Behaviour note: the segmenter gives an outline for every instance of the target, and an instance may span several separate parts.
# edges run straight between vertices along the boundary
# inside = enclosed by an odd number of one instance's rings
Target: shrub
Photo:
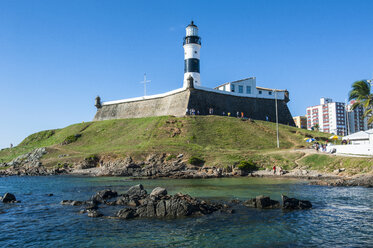
[[[240,161],[237,167],[239,169],[245,171],[254,171],[258,169],[258,168],[254,162],[250,160],[248,161]]]
[[[188,161],[190,164],[195,165],[200,165],[204,164],[205,161],[202,159],[196,156],[192,156]]]
[[[175,159],[176,157],[176,155],[170,154],[172,155],[168,155],[166,158],[166,161],[168,161],[172,159]]]
[[[65,138],[65,139],[62,144],[65,145],[72,143],[78,140],[79,137],[80,139],[81,135],[82,134],[74,134],[76,135],[71,135]]]
[[[97,154],[93,154],[91,155],[90,155],[84,159],[86,162],[91,163],[97,163],[99,160],[99,156]]]

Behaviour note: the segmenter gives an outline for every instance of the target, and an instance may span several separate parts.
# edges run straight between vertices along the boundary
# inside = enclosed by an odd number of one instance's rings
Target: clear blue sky
[[[353,81],[373,77],[373,0],[299,1],[265,1],[102,1],[34,0],[30,1],[0,0],[0,147],[7,147],[10,143],[17,144],[29,134],[48,129],[61,128],[74,123],[92,120],[95,113],[94,99],[97,94],[105,101],[140,96],[144,93],[140,82],[145,71],[151,81],[148,87],[148,94],[155,94],[181,87],[183,78],[183,54],[182,41],[186,26],[192,18],[199,28],[202,39],[201,58],[201,81],[204,86],[213,87],[221,83],[255,75],[258,86],[290,90],[290,108],[292,115],[305,115],[305,107],[318,104],[320,97],[330,97],[337,101],[345,101]]]

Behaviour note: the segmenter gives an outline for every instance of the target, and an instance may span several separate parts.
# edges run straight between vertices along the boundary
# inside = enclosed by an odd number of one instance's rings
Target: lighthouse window
[[[197,51],[195,51],[195,54],[197,54]]]
[[[262,94],[262,91],[259,91],[259,94]]]
[[[231,86],[231,92],[235,92],[235,87],[232,83]]]
[[[246,86],[246,92],[247,94],[251,94],[251,86]]]
[[[270,92],[268,92],[269,95],[273,95],[272,94],[271,90]]]
[[[243,86],[241,85],[237,86],[239,87],[239,93],[243,93]]]

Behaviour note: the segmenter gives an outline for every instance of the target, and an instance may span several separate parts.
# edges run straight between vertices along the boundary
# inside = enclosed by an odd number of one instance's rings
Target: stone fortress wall
[[[245,117],[260,120],[267,120],[276,122],[275,99],[268,99],[248,97],[242,97],[223,93],[216,90],[207,90],[194,88],[192,84],[186,88],[163,94],[149,97],[129,99],[121,101],[105,102],[97,108],[97,112],[94,118],[95,121],[114,119],[135,118],[155,116],[162,116],[171,115],[179,117],[185,115],[187,109],[193,109],[201,115],[209,115],[209,108],[213,108],[213,115],[226,115],[229,111],[233,117],[238,112],[243,112]],[[278,111],[279,123],[295,126],[292,116],[288,108],[286,100],[278,100]]]

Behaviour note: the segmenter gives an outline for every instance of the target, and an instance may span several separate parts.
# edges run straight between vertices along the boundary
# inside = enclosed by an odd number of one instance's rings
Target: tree
[[[319,131],[320,126],[318,125],[320,124],[316,124],[312,127],[313,129],[314,130]]]
[[[369,116],[368,123],[370,125],[373,121],[373,117],[372,113],[373,107],[373,94],[371,94],[371,86],[369,82],[365,80],[361,80],[353,83],[352,88],[352,89],[349,94],[349,100],[356,100],[356,101],[352,106],[352,110],[357,109],[355,108],[362,107],[364,110],[364,117]]]

